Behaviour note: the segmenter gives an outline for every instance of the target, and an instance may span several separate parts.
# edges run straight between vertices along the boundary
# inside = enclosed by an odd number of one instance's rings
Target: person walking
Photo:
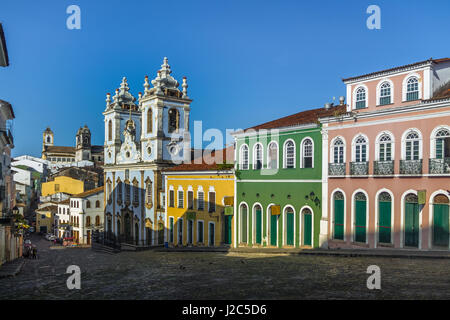
[[[32,249],[32,259],[36,259],[37,257],[37,249],[38,248],[34,247]]]

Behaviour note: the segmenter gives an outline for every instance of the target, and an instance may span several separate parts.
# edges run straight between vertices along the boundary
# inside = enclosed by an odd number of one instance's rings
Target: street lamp
[[[14,206],[12,210],[13,215],[18,215],[19,214],[19,210],[17,206]]]

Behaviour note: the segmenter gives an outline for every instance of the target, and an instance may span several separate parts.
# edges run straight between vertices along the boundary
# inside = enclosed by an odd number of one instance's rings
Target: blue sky
[[[74,146],[76,130],[86,123],[91,130],[94,144],[104,144],[103,113],[105,106],[105,95],[118,87],[123,76],[127,76],[133,95],[143,90],[144,75],[154,78],[164,56],[168,57],[174,76],[180,83],[183,76],[187,76],[192,103],[191,120],[203,120],[203,129],[212,128],[225,129],[244,128],[321,105],[345,93],[342,78],[427,59],[450,56],[449,27],[450,4],[448,0],[428,2],[424,1],[308,1],[200,0],[183,1],[101,0],[44,0],[40,1],[2,0],[0,7],[0,20],[3,24],[10,58],[10,67],[0,69],[0,98],[12,103],[16,117],[13,126],[15,141],[14,156],[28,154],[40,157],[43,130],[49,125],[55,133],[55,144]],[[81,9],[81,30],[67,30],[66,25],[66,7],[76,3]],[[376,3],[381,9],[381,30],[370,30],[366,27],[367,7]]]

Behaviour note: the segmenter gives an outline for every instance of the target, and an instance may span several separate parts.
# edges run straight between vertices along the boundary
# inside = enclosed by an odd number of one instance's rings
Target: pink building
[[[347,86],[347,112],[321,119],[323,126],[323,172],[328,174],[323,185],[323,193],[328,195],[324,205],[321,227],[321,233],[328,234],[328,247],[348,247],[377,248],[381,247],[449,250],[450,154],[450,59],[432,59],[425,61],[342,80]]]

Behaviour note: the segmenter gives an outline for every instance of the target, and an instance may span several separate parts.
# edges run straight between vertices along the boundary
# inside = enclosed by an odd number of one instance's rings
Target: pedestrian
[[[37,255],[37,248],[35,247],[33,247],[32,252],[32,259],[36,259]]]

